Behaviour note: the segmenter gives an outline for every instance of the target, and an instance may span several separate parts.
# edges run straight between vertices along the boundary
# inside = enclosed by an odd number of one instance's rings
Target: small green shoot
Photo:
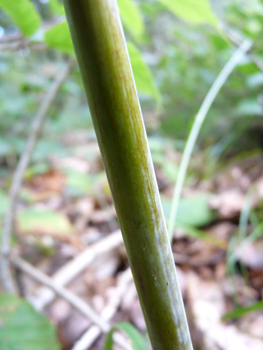
[[[220,90],[223,85],[226,81],[230,74],[251,47],[252,44],[250,40],[245,40],[236,51],[232,56],[218,76],[214,82],[202,104],[198,113],[196,116],[188,138],[185,147],[178,174],[178,176],[174,192],[168,225],[168,233],[170,240],[172,240],[174,227],[177,220],[178,212],[178,207],[180,199],[184,181],[190,158],[192,153],[198,136],[203,123],[210,108],[213,102]]]
[[[112,350],[113,348],[113,334],[116,330],[120,330],[125,332],[131,341],[132,347],[133,350],[149,350],[145,339],[141,333],[132,325],[130,323],[122,322],[121,322],[114,325],[108,334],[104,347],[104,350]]]
[[[222,318],[222,320],[238,319],[238,318],[242,317],[248,313],[251,312],[257,311],[263,309],[263,301],[260,301],[258,302],[246,307],[242,307],[242,306],[236,308],[230,312],[225,314]]]

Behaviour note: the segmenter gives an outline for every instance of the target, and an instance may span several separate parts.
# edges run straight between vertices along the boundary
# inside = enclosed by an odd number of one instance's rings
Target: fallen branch
[[[111,329],[111,325],[101,317],[85,302],[79,297],[73,293],[66,289],[60,286],[56,285],[52,279],[28,263],[20,257],[12,257],[11,262],[15,267],[28,275],[29,277],[53,290],[56,295],[62,298],[68,302],[72,306],[83,315],[95,324],[99,329],[101,333],[107,333]],[[116,335],[113,340],[125,350],[130,350],[124,338],[119,334]]]
[[[74,62],[75,61],[70,60],[63,71],[58,73],[50,89],[47,93],[37,113],[33,122],[31,131],[28,138],[26,145],[15,170],[11,187],[9,191],[9,197],[10,201],[8,209],[4,218],[1,245],[0,275],[3,288],[5,291],[13,293],[15,292],[14,284],[12,278],[9,261],[8,259],[10,251],[10,242],[16,210],[16,205],[17,199],[22,183],[25,171],[28,165],[40,132],[44,121],[47,116],[48,111],[53,103],[61,86],[67,77]]]
[[[16,33],[18,34],[7,35],[9,36],[4,36],[1,38],[0,39],[0,44],[5,43],[7,43],[17,41],[22,39],[23,37],[24,36],[20,33]]]
[[[127,290],[129,283],[133,280],[130,268],[123,272],[121,276],[118,279],[118,283],[114,290],[114,303],[109,303],[103,310],[101,314],[102,318],[108,321],[114,316],[117,311],[123,297]],[[101,330],[97,325],[93,325],[88,329],[87,329],[78,341],[73,346],[72,350],[85,350],[90,348],[90,347],[96,340],[101,334]],[[114,337],[117,336],[117,339],[114,338],[115,341],[118,342],[118,333],[114,333]]]
[[[120,231],[116,231],[116,232],[101,240],[97,243],[91,246],[85,250],[81,253],[74,259],[65,264],[62,268],[55,273],[52,278],[53,283],[59,286],[64,286],[71,282],[78,275],[89,265],[91,264],[98,255],[103,254],[112,249],[115,249],[123,243],[122,237]],[[31,295],[30,300],[36,309],[41,310],[54,300],[55,294],[52,290],[42,287],[35,297]]]
[[[46,286],[51,289],[59,296],[70,303],[73,307],[81,313],[95,324],[104,332],[108,332],[110,329],[110,325],[105,321],[98,315],[96,313],[89,305],[80,298],[73,293],[62,287],[56,284],[51,278],[40,271],[36,268],[31,265],[21,258],[19,257],[12,257],[11,264],[25,273],[33,279],[38,282]]]

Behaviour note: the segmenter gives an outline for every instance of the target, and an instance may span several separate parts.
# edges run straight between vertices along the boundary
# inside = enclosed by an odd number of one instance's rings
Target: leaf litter
[[[147,332],[135,287],[130,271],[124,246],[118,232],[118,223],[108,185],[103,171],[101,158],[92,139],[90,148],[96,150],[95,155],[87,154],[83,147],[74,147],[77,142],[71,133],[70,147],[74,149],[70,158],[54,158],[42,172],[31,173],[24,183],[18,203],[19,214],[16,223],[17,249],[20,255],[42,271],[51,276],[58,276],[69,263],[79,258],[89,248],[90,260],[84,261],[82,266],[69,268],[65,273],[72,274],[68,280],[60,283],[89,303],[95,311],[101,315],[113,325],[119,322],[130,322],[142,333]],[[260,331],[263,327],[263,310],[258,310],[247,314],[240,318],[223,321],[223,316],[234,309],[250,306],[262,300],[263,283],[262,264],[262,235],[259,229],[256,238],[246,244],[235,244],[233,250],[234,254],[233,271],[228,272],[229,257],[228,253],[229,243],[239,230],[239,217],[243,207],[247,192],[253,185],[255,189],[250,208],[260,225],[263,194],[263,172],[250,170],[252,161],[245,159],[222,167],[218,172],[209,179],[203,178],[202,172],[197,169],[190,169],[191,174],[186,180],[180,211],[181,225],[175,227],[172,247],[182,293],[195,349],[207,350],[262,349],[263,341]],[[78,349],[76,343],[86,336],[89,340],[87,349],[101,350],[106,337],[97,330],[97,336],[92,339],[93,324],[61,298],[47,297],[46,288],[24,276],[26,293],[30,298],[52,321],[57,327],[62,350]],[[169,208],[174,185],[172,180],[176,175],[179,163],[178,153],[171,148],[162,155],[167,160],[160,163],[160,158],[156,157],[153,150],[153,159],[157,159],[155,166],[165,211]],[[255,228],[256,223],[250,216],[246,234],[247,238]],[[174,166],[167,168],[169,162],[173,162]],[[200,167],[200,162],[193,162],[196,166]],[[6,194],[1,192],[2,198]]]

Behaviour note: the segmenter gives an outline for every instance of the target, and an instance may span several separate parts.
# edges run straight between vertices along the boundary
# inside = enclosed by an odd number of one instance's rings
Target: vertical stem
[[[173,231],[177,220],[178,208],[184,181],[186,173],[192,152],[201,128],[209,110],[212,104],[220,90],[232,71],[245,55],[252,45],[252,42],[247,38],[234,53],[224,67],[212,85],[201,106],[196,116],[188,138],[185,147],[180,165],[176,183],[173,196],[169,219],[168,226],[168,232],[171,242],[173,238]]]
[[[111,189],[132,272],[144,315],[151,342],[154,350],[188,350],[192,349],[184,308],[176,276],[176,272],[164,219],[157,185],[135,85],[121,24],[116,0],[64,0],[67,18],[83,82],[90,108],[96,133]]]

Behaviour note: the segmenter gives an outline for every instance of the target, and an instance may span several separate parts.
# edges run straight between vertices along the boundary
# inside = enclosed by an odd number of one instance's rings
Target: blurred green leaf
[[[32,160],[35,162],[42,161],[42,162],[49,158],[51,154],[53,155],[60,156],[60,157],[68,155],[69,153],[61,143],[53,141],[51,138],[44,138],[39,140],[33,153]]]
[[[139,92],[150,96],[154,98],[160,103],[160,96],[158,91],[155,85],[153,77],[149,68],[143,59],[139,51],[131,42],[127,44],[134,76],[137,88]],[[56,48],[65,53],[69,54],[73,54],[74,50],[67,22],[63,22],[48,30],[45,34],[45,42],[51,47]]]
[[[67,22],[65,21],[56,25],[50,29],[45,32],[44,40],[50,47],[55,48],[63,52],[64,53],[74,55],[74,50],[71,38],[70,33]]]
[[[256,73],[252,75],[248,76],[247,81],[247,83],[248,87],[253,88],[259,87],[259,86],[263,85],[263,73],[261,72],[257,72],[259,73]]]
[[[186,233],[186,235],[191,237],[199,239],[210,243],[218,247],[223,249],[227,249],[228,245],[228,242],[211,235],[204,231],[187,225],[177,224],[177,227],[179,227],[183,229]]]
[[[5,213],[8,208],[9,203],[9,199],[7,195],[4,191],[0,190],[0,220],[2,219]]]
[[[50,168],[48,164],[44,162],[39,162],[41,163],[37,163],[27,168],[25,174],[24,178],[28,179],[27,180],[36,175],[43,174],[47,172]]]
[[[104,350],[112,350],[113,348],[113,341],[112,337],[115,330],[119,330],[118,329],[123,331],[127,334],[130,339],[132,343],[132,349],[135,350],[148,350],[147,344],[145,339],[144,338],[136,328],[130,324],[125,322],[120,322],[113,326],[113,327],[110,332],[109,332],[104,346]]]
[[[175,226],[187,225],[185,226],[199,227],[207,225],[215,219],[215,213],[210,208],[208,204],[209,199],[211,195],[207,193],[197,195],[190,197],[182,198],[180,201],[178,211],[178,222]],[[162,198],[162,203],[165,217],[168,219],[170,211],[171,204],[171,200],[169,200]]]
[[[41,19],[32,2],[28,0],[14,0],[16,1],[8,0],[0,0],[0,7],[5,13],[9,15],[16,26],[21,30],[24,35],[29,36],[35,33],[36,30],[40,27],[41,23]]]
[[[38,210],[34,208],[28,208],[18,213],[18,226],[20,231],[24,233],[37,233],[39,232],[43,234],[47,234],[51,233],[56,234],[72,234],[73,230],[72,226],[66,216],[62,214],[48,210]]]
[[[212,33],[214,32],[210,33],[211,42],[218,51],[224,50],[230,47],[231,45],[230,41],[228,41],[228,39],[223,36],[218,34],[219,33]]]
[[[92,186],[91,182],[87,174],[85,174],[75,171],[71,169],[67,169],[63,171],[66,175],[66,189],[68,193],[68,194],[79,195],[83,195],[87,194],[91,192]]]
[[[60,0],[49,0],[49,5],[51,9],[51,11],[55,14],[59,15],[63,15],[65,13],[64,6],[58,1]]]
[[[46,317],[38,312],[26,301],[10,294],[0,294],[0,313],[1,317],[0,332],[0,346],[1,350],[42,350],[46,349],[53,350],[59,350],[60,348],[56,335],[56,330]]]
[[[140,52],[139,51],[132,43],[128,42],[127,45],[133,71],[135,81],[138,92],[148,95],[154,98],[159,104],[160,102],[160,95],[155,85],[153,77],[151,72],[148,66],[143,59]]]
[[[263,114],[263,110],[262,106],[256,98],[249,98],[245,99],[240,101],[242,102],[239,102],[236,108],[236,111],[238,115],[261,115]]]
[[[117,0],[121,18],[124,26],[126,27],[135,38],[140,38],[144,31],[144,25],[142,16],[140,12],[139,8],[135,2],[131,0]]]
[[[166,6],[172,13],[181,18],[189,22],[196,23],[206,23],[211,25],[217,28],[217,20],[212,10],[211,4],[210,4],[209,0],[201,0],[197,1],[193,0],[183,0],[185,1],[177,0],[156,0]]]
[[[263,309],[263,301],[260,301],[252,305],[245,307],[238,307],[232,311],[226,314],[222,317],[222,320],[236,319],[241,317],[250,312],[257,311]]]
[[[0,142],[0,157],[6,156],[6,155],[10,153],[11,149],[10,141],[9,143],[6,139],[2,139],[1,137]]]

